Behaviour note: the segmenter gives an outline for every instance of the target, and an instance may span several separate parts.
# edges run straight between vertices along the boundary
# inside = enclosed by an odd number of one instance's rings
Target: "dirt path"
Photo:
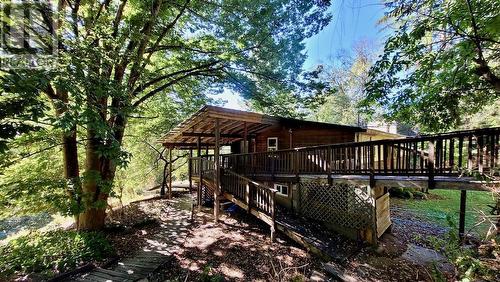
[[[117,229],[110,228],[108,232],[108,237],[113,243],[116,249],[119,257],[129,257],[139,250],[150,250],[169,255],[179,251],[181,246],[186,239],[190,231],[191,219],[191,199],[190,195],[183,195],[172,200],[160,199],[152,199],[134,203],[127,206],[121,211],[117,211],[111,216],[109,224],[119,226]]]
[[[125,229],[120,232],[110,233],[109,237],[114,243],[120,256],[120,260],[113,264],[95,268],[86,273],[77,275],[70,281],[135,281],[145,279],[161,280],[157,273],[161,273],[160,268],[173,258],[174,254],[180,252],[189,232],[189,228],[192,222],[191,196],[184,195],[174,200],[154,199],[134,203],[119,211],[119,214],[111,218],[110,224],[120,224]]]
[[[172,259],[160,269],[158,275],[162,280],[179,281],[218,281],[222,278],[226,281],[287,281],[291,280],[306,281],[315,270],[325,273],[320,260],[278,232],[277,241],[271,244],[269,234],[269,227],[245,212],[236,213],[231,216],[223,214],[218,224],[213,224],[212,209],[207,208],[196,214],[191,222],[191,199],[185,195],[170,201],[158,199],[131,204],[120,214],[113,217],[115,222],[128,227],[109,232],[109,237],[117,249],[121,259],[142,250],[151,250],[172,255]],[[338,268],[352,274],[360,281],[430,281],[430,276],[427,268],[401,257],[407,249],[408,240],[400,237],[407,223],[401,225],[404,219],[414,223],[412,218],[395,215],[395,232],[383,241],[383,250],[379,252],[368,247],[364,248],[342,264],[336,264]],[[421,227],[416,225],[414,231]]]

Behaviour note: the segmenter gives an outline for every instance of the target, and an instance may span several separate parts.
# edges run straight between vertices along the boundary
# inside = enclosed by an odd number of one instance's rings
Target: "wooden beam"
[[[187,147],[191,147],[195,148],[197,145],[197,143],[185,142],[165,142],[162,144],[166,147],[172,148]],[[210,143],[202,143],[199,145],[204,146],[213,146],[216,144]]]
[[[271,127],[272,125],[256,123],[253,123],[247,126],[249,127],[247,128],[248,132],[256,133],[265,128]]]
[[[215,134],[211,133],[197,132],[186,132],[182,133],[183,136],[194,137],[215,137]],[[220,134],[220,137],[225,138],[244,138],[244,136],[240,134]]]
[[[220,123],[220,132],[222,132],[235,133],[231,131],[242,127],[242,122],[240,121],[225,120],[221,125]]]
[[[244,121],[258,123],[263,123],[264,121],[262,117],[247,115],[243,115],[240,113],[233,114],[215,113],[209,113],[208,116],[212,118],[219,119],[232,120],[244,122]]]

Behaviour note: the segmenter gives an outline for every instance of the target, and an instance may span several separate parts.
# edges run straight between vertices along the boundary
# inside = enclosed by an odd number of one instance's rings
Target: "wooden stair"
[[[276,206],[275,197],[277,190],[268,187],[230,170],[221,168],[220,185],[220,194],[226,199],[232,202],[269,225],[271,228],[271,237],[274,238],[275,226],[275,210]],[[202,173],[201,177],[193,177],[193,180],[200,182],[208,188],[216,190],[215,179],[215,175],[211,174],[204,178]],[[209,160],[201,158],[199,165],[205,167],[213,167],[213,162]],[[201,201],[201,196],[197,199]],[[197,204],[201,205],[201,202]]]

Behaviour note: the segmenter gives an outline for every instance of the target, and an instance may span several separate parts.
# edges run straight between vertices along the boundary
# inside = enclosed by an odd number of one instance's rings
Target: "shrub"
[[[442,238],[431,236],[429,239],[430,243],[435,250],[444,254],[448,259],[455,266],[458,271],[458,278],[462,281],[485,280],[489,281],[494,279],[495,274],[493,270],[488,268],[488,266],[482,263],[478,257],[475,248],[469,248],[461,246],[460,243],[455,221],[449,216],[447,216],[448,225],[451,227],[450,231]],[[442,276],[435,266],[433,272],[434,280],[441,281]]]
[[[413,198],[413,194],[411,189],[409,189],[398,187],[391,187],[389,191],[391,197],[393,197],[405,199],[411,199]]]
[[[39,273],[47,277],[59,272],[63,272],[90,261],[101,260],[113,254],[113,248],[103,235],[97,232],[82,232],[58,230],[46,232],[35,231],[29,234],[12,240],[5,245],[0,247],[0,280],[16,273]]]
[[[221,275],[216,273],[212,273],[212,266],[209,264],[205,266],[199,280],[203,282],[215,282],[224,281],[224,277]]]
[[[411,192],[413,193],[413,197],[416,199],[423,199],[423,200],[427,199],[427,195],[424,193],[420,191],[414,190],[416,191]]]

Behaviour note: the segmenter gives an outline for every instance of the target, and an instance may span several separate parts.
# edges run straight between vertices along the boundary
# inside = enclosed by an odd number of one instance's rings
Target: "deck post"
[[[435,156],[435,143],[434,145],[435,140],[431,140],[429,141],[428,156],[428,185],[427,190],[435,188],[434,174]]]
[[[168,195],[168,199],[172,199],[172,153],[173,149],[172,147],[169,151],[169,180]]]
[[[219,221],[220,199],[220,165],[219,161],[220,141],[220,119],[216,117],[215,124],[215,143],[214,158],[215,174],[215,178],[214,201],[214,214],[215,222]]]
[[[333,148],[329,147],[327,149],[326,163],[327,163],[326,169],[328,174],[327,176],[328,180],[328,185],[330,185],[330,187],[333,183],[332,174],[332,168],[333,164],[332,159],[332,149]]]
[[[189,177],[189,191],[192,192],[192,164],[193,150],[191,147],[189,150],[188,173]]]
[[[375,155],[374,148],[373,144],[370,144],[368,148],[369,148],[369,159],[370,181],[369,179],[371,189],[374,189],[376,184],[375,179]]]
[[[250,213],[251,211],[251,194],[250,185],[252,185],[248,182],[246,182],[245,189],[245,199],[247,206],[247,212]]]
[[[198,166],[199,164],[198,171],[198,176],[199,178],[197,187],[198,193],[197,191],[198,210],[199,211],[201,211],[202,199],[202,168],[201,147],[201,137],[198,137],[197,140],[197,156],[199,159]]]
[[[275,227],[276,209],[275,199],[276,191],[273,191],[271,195],[271,202],[270,204],[272,205],[271,210],[271,220],[272,220],[270,228],[270,235],[271,243],[274,241],[275,237],[276,230]]]
[[[461,190],[460,204],[459,221],[459,233],[460,243],[462,242],[464,238],[465,226],[465,220],[466,206],[466,202],[467,190],[463,189],[465,190]]]
[[[296,182],[298,183],[300,179],[299,174],[299,155],[300,155],[299,151],[295,150],[292,152],[293,160],[293,171],[295,175]]]
[[[245,120],[244,124],[244,128],[243,145],[243,153],[248,153],[248,130],[247,123]]]

